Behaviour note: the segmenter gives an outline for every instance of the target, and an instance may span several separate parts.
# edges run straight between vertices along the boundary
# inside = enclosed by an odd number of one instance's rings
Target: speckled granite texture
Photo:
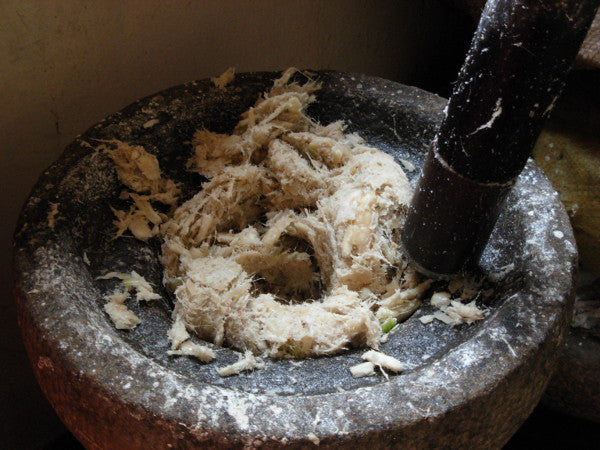
[[[491,312],[483,322],[452,328],[438,321],[424,326],[417,318],[432,311],[427,305],[405,322],[381,349],[403,361],[409,369],[387,382],[381,377],[352,379],[348,367],[360,361],[361,349],[336,356],[302,361],[269,360],[264,370],[221,379],[214,368],[237,360],[234,351],[219,348],[216,362],[206,365],[191,359],[168,357],[166,331],[170,325],[170,299],[161,284],[158,242],[143,243],[129,237],[115,240],[110,205],[118,206],[121,187],[110,159],[95,149],[98,139],[118,139],[143,146],[158,157],[165,174],[183,184],[185,196],[190,196],[203,179],[182,169],[192,149],[189,142],[195,129],[202,126],[216,132],[230,132],[238,117],[269,86],[276,73],[239,74],[225,92],[217,89],[207,80],[189,83],[140,100],[87,131],[73,142],[57,162],[42,175],[23,210],[15,235],[14,254],[15,289],[25,342],[40,385],[67,427],[89,448],[236,447],[308,447],[319,443],[322,447],[373,448],[403,447],[494,448],[504,444],[536,405],[553,370],[572,307],[572,290],[576,251],[566,213],[548,182],[533,163],[529,163],[510,196],[478,268],[495,291],[487,305]],[[370,144],[419,167],[442,117],[445,100],[418,89],[363,75],[324,72],[319,74],[324,86],[308,113],[325,124],[342,118]],[[137,271],[154,284],[166,301],[132,307],[143,323],[131,332],[117,331],[101,309],[103,295],[115,288],[117,282],[95,279],[108,271]],[[54,228],[48,226],[51,203],[58,203]],[[414,185],[419,173],[408,173]]]

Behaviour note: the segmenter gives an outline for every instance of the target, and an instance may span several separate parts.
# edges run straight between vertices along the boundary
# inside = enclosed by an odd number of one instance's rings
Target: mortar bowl
[[[195,190],[203,179],[184,170],[194,130],[203,127],[215,132],[230,133],[242,112],[270,87],[277,73],[240,73],[225,90],[218,89],[208,80],[195,81],[146,97],[95,125],[69,145],[58,161],[43,173],[22,210],[14,240],[15,293],[25,345],[40,386],[64,423],[87,448],[291,447],[380,448],[398,447],[497,448],[506,442],[537,404],[553,371],[570,320],[577,253],[567,215],[551,185],[531,160],[508,198],[477,269],[489,282],[493,293],[485,305],[490,313],[477,323],[452,327],[438,321],[425,325],[417,318],[434,310],[426,301],[380,349],[402,361],[408,369],[387,381],[382,377],[352,378],[349,367],[360,362],[364,349],[354,349],[338,355],[297,361],[268,360],[264,369],[222,379],[214,369],[238,360],[235,352],[227,348],[217,349],[217,360],[206,365],[190,358],[169,356],[166,332],[171,325],[169,301],[130,306],[143,322],[132,331],[116,330],[102,309],[109,282],[95,279],[109,271],[138,272],[166,299],[159,259],[160,243],[127,238],[113,239],[115,231],[110,205],[115,206],[122,188],[111,160],[98,149],[98,140],[116,139],[138,145],[157,156],[165,175],[181,183],[186,196]],[[446,100],[419,89],[364,75],[325,71],[315,73],[323,86],[307,113],[324,124],[341,119],[370,144],[419,169],[441,120]],[[419,170],[407,172],[414,187]]]

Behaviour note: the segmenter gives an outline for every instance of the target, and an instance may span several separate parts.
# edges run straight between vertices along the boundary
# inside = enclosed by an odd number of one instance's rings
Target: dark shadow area
[[[583,450],[591,449],[597,449],[600,442],[600,424],[568,416],[551,410],[539,404],[523,425],[505,446],[503,450],[536,449],[567,448]]]

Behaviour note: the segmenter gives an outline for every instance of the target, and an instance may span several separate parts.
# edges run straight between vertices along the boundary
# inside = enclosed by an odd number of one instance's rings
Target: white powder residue
[[[248,414],[248,409],[252,406],[252,402],[245,399],[241,397],[227,397],[227,411],[234,419],[240,428],[244,430],[248,429],[249,425],[250,418]]]

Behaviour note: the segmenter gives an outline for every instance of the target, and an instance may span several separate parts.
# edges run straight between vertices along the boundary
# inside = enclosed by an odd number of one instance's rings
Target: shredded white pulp
[[[297,71],[289,68],[260,99],[245,112],[230,136],[200,129],[194,136],[194,154],[187,166],[209,178],[196,195],[166,215],[153,208],[154,201],[175,207],[180,193],[174,182],[161,177],[157,158],[140,148],[116,141],[108,142],[107,151],[115,163],[120,180],[131,190],[121,195],[134,201],[129,211],[115,211],[118,237],[127,230],[143,241],[158,234],[163,241],[164,284],[175,295],[174,324],[169,333],[172,354],[190,354],[208,362],[216,356],[210,347],[191,342],[190,332],[219,346],[226,344],[246,353],[237,363],[219,370],[225,376],[264,365],[258,356],[294,358],[337,353],[353,345],[377,348],[383,337],[382,324],[391,319],[400,320],[411,314],[420,304],[432,280],[424,280],[404,261],[399,244],[402,221],[412,194],[405,174],[391,156],[368,146],[357,134],[345,134],[342,121],[322,126],[304,113],[320,86],[310,79],[304,85],[290,80]],[[384,356],[369,363],[395,371]],[[360,373],[374,373],[367,366]],[[465,309],[453,303],[447,308]]]

